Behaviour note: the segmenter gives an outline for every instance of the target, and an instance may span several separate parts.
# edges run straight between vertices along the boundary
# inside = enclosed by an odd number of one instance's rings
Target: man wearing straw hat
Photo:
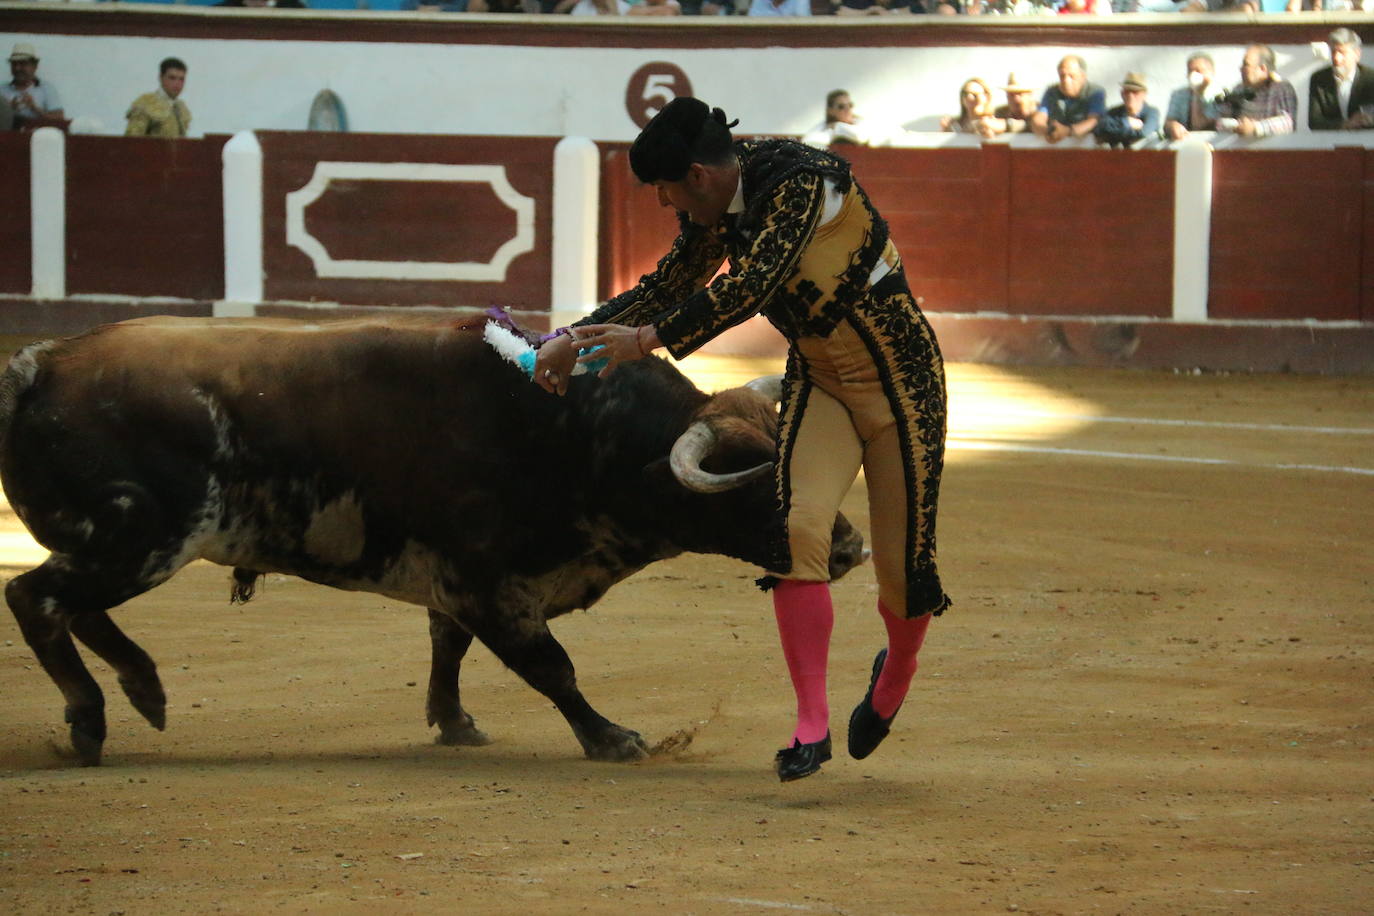
[[[37,77],[39,59],[33,46],[27,43],[16,43],[9,57],[12,79],[11,83],[0,86],[0,97],[12,111],[14,129],[21,129],[38,125],[47,120],[61,120],[64,116],[60,99],[55,87],[50,83],[42,81]]]
[[[1001,89],[1006,93],[1007,103],[995,109],[992,130],[993,134],[1008,133],[1022,133],[1030,130],[1030,123],[1037,106],[1033,88],[1018,83],[1016,73],[1008,73],[1007,82]]]

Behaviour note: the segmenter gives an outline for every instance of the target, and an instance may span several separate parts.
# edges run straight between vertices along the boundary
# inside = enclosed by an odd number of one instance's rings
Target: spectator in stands
[[[1065,0],[1058,8],[1058,14],[1078,14],[1107,15],[1113,12],[1110,2],[1106,0]]]
[[[635,16],[677,16],[683,14],[679,0],[641,0],[641,2],[632,5],[626,15]]]
[[[1364,11],[1363,0],[1289,0],[1285,10],[1289,12],[1312,11],[1338,12],[1349,11]]]
[[[224,7],[269,8],[288,8],[303,9],[308,7],[304,0],[220,0],[213,6]]]
[[[451,12],[455,13],[472,12],[485,12],[489,11],[484,0],[429,0],[400,0],[398,9],[402,11],[433,12]]]
[[[1188,0],[1178,7],[1178,12],[1193,13],[1220,12],[1232,13],[1237,12],[1257,13],[1261,12],[1259,0]]]
[[[810,0],[752,0],[749,6],[747,15],[751,17],[765,16],[782,17],[809,17],[811,13]]]
[[[824,120],[806,133],[801,140],[809,146],[824,148],[834,144],[847,144],[866,145],[869,141],[869,136],[860,116],[856,112],[850,95],[846,90],[836,89],[827,94]]]
[[[14,127],[14,110],[7,104],[0,104],[0,131],[11,131]]]
[[[1105,90],[1087,81],[1087,64],[1079,55],[1067,55],[1060,62],[1057,69],[1059,82],[1047,88],[1032,121],[1032,130],[1048,142],[1055,143],[1065,139],[1084,137],[1092,133],[1106,110]]]
[[[192,117],[187,105],[180,97],[184,88],[187,72],[186,64],[178,58],[168,57],[159,64],[160,86],[158,90],[138,96],[126,114],[127,124],[125,136],[153,136],[169,138],[186,137]]]
[[[840,0],[833,10],[836,16],[861,16],[924,13],[926,9],[923,0]]]
[[[1146,103],[1148,88],[1144,75],[1138,72],[1130,72],[1126,76],[1121,84],[1122,104],[1109,109],[1094,132],[1098,142],[1111,147],[1128,147],[1146,138],[1154,138],[1160,135],[1160,116],[1157,108]]]
[[[996,135],[1004,133],[1021,133],[1031,129],[1031,122],[1037,107],[1033,88],[1017,83],[1016,73],[1012,72],[1008,75],[1007,84],[1000,88],[1006,93],[1007,103],[994,109],[994,117],[989,125],[990,135]]]
[[[1374,71],[1361,64],[1362,39],[1349,28],[1337,28],[1328,37],[1332,66],[1317,71],[1311,78],[1309,88],[1308,124],[1311,130],[1365,129],[1374,128]]]
[[[1297,96],[1293,86],[1278,75],[1275,69],[1275,54],[1271,48],[1262,44],[1253,44],[1247,47],[1241,67],[1242,82],[1217,102],[1216,130],[1233,132],[1242,137],[1266,137],[1292,133],[1295,127]]]
[[[1166,111],[1164,130],[1167,138],[1176,141],[1181,140],[1193,130],[1212,130],[1217,115],[1214,101],[1207,100],[1206,93],[1215,80],[1215,66],[1212,57],[1205,52],[1196,51],[1187,58],[1188,85],[1175,90],[1171,94]]]
[[[614,16],[625,15],[629,8],[628,0],[559,0],[552,9],[553,13],[568,13],[572,15],[609,15]]]
[[[988,137],[990,129],[989,122],[994,118],[994,112],[990,89],[981,78],[971,78],[961,86],[959,94],[960,114],[941,117],[940,128],[944,132],[974,133]]]
[[[64,111],[56,88],[53,84],[39,79],[37,75],[39,59],[32,44],[18,43],[13,46],[9,61],[13,81],[0,87],[0,96],[10,109],[14,129],[23,129],[41,126],[46,122],[61,122],[64,118]]]
[[[683,14],[691,16],[699,15],[708,16],[727,16],[736,14],[735,0],[680,0],[682,6]]]

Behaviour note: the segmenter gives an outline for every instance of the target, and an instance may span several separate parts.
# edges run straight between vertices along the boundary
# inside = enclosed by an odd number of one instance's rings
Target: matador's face
[[[186,71],[178,68],[170,68],[161,75],[160,81],[162,88],[170,98],[175,99],[179,96],[184,88],[186,77]]]
[[[673,208],[686,214],[691,222],[704,226],[713,226],[721,220],[733,198],[738,180],[738,165],[730,168],[693,163],[681,180],[671,181],[660,179],[654,182],[660,205]]]

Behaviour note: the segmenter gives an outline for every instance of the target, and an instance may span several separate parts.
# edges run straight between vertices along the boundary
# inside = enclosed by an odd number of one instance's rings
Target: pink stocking
[[[782,646],[797,698],[797,726],[792,738],[805,744],[821,741],[828,732],[829,713],[826,686],[829,643],[833,627],[833,612],[828,583],[782,580],[773,589],[774,608]]]
[[[888,633],[888,654],[873,691],[872,704],[875,712],[884,719],[889,719],[895,714],[905,698],[918,667],[917,655],[923,643],[932,615],[928,614],[912,619],[896,616],[879,600],[878,607]]]

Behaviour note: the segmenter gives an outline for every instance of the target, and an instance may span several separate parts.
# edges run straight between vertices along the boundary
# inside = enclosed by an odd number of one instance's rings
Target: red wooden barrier
[[[67,289],[69,294],[107,294],[211,300],[223,298],[224,248],[221,179],[221,150],[226,137],[178,140],[70,135],[67,139]]]
[[[674,210],[660,206],[654,188],[642,185],[630,170],[627,143],[600,143],[601,156],[599,233],[598,296],[602,301],[634,286],[642,275],[652,269],[676,236],[678,223]]]
[[[258,134],[264,157],[264,292],[267,300],[335,302],[352,305],[393,305],[486,306],[495,303],[518,309],[547,311],[551,278],[552,158],[556,138],[471,137],[265,132]],[[483,179],[348,178],[349,171],[365,176],[367,170],[356,166],[381,163],[435,166],[494,166],[502,171],[515,193],[534,202],[533,248],[511,260],[503,280],[426,279],[416,271],[402,278],[383,275],[391,268],[406,274],[405,262],[445,265],[486,262],[517,233],[516,213],[498,198],[492,185]],[[377,265],[374,276],[321,277],[318,262],[288,240],[288,195],[308,186],[320,163],[331,163],[342,171],[304,211],[304,230],[335,260]]]
[[[1214,154],[1209,315],[1214,318],[1353,320],[1360,319],[1362,294],[1361,269],[1374,235],[1366,232],[1363,149],[1272,151],[1219,150]]]
[[[837,148],[852,164],[854,173],[887,221],[914,290],[929,311],[988,311],[1035,315],[1122,315],[1168,317],[1172,311],[1174,156],[1168,151],[1022,150],[992,143],[978,148],[922,149]],[[624,161],[624,145],[604,144],[602,180],[602,297],[627,289],[667,248],[677,227],[650,190],[638,188]]]
[[[4,200],[5,220],[0,221],[0,251],[5,252],[0,259],[0,293],[28,295],[32,289],[31,221],[30,202],[30,149],[31,137],[28,133],[0,132],[0,160],[6,164],[0,171],[0,200]]]

